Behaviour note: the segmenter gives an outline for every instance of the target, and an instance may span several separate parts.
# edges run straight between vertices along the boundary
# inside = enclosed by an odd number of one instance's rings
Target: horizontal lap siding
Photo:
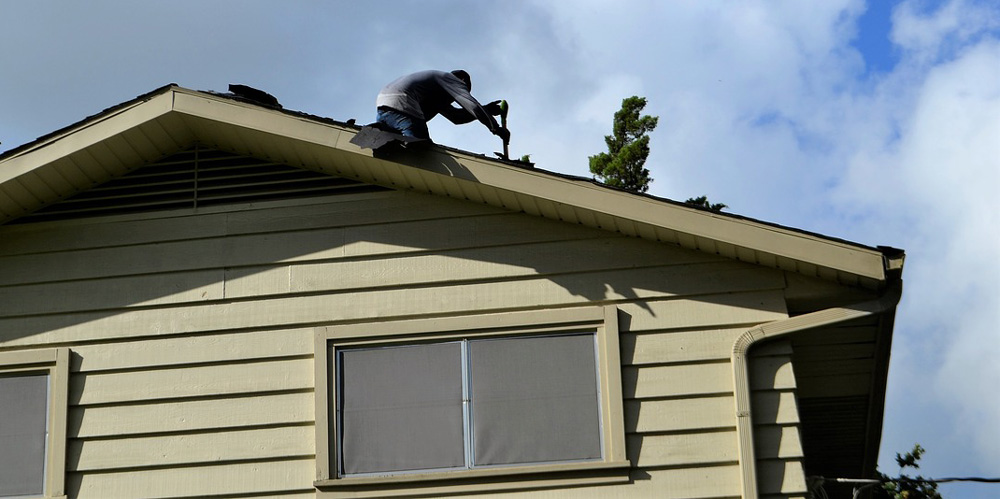
[[[135,469],[127,471],[85,474],[78,473],[67,476],[67,489],[80,497],[91,497],[104,498],[115,497],[128,498],[132,497],[155,498],[180,497],[199,497],[219,495],[257,494],[264,492],[270,495],[293,493],[290,497],[314,497],[310,485],[315,473],[313,458],[197,466],[184,468]],[[288,487],[298,489],[279,491],[275,489]]]
[[[795,445],[791,452],[780,455],[769,455],[758,450],[757,456],[759,483],[759,492],[762,496],[779,495],[789,495],[802,496],[806,495],[804,468],[804,458],[797,432],[798,424],[798,409],[795,391],[796,387],[791,358],[792,352],[790,343],[785,339],[759,345],[751,350],[750,366],[751,409],[754,419],[757,444],[768,438],[775,439],[775,436],[763,433],[793,425],[796,432]],[[794,414],[794,419],[786,420],[780,414]],[[779,435],[780,441],[785,441],[785,435]]]
[[[739,494],[732,373],[728,355],[736,338],[752,325],[785,317],[781,273],[680,249],[451,200],[407,194],[383,193],[298,205],[193,216],[0,227],[0,349],[69,344],[73,352],[68,457],[68,489],[81,497],[252,494],[310,494],[314,470],[312,326],[397,318],[616,303],[622,311],[621,337],[628,457],[638,468],[632,485],[566,491],[626,497],[663,492],[663,497],[730,497]],[[758,422],[760,467],[784,469],[801,456],[791,373],[777,361],[752,366],[771,382],[755,382],[754,403],[771,408]],[[763,490],[793,490],[780,484]]]
[[[314,427],[310,425],[242,429],[222,429],[218,431],[194,433],[138,436],[128,439],[106,439],[76,440],[71,443],[68,454],[74,458],[73,466],[70,471],[91,471],[143,467],[158,467],[199,463],[204,464],[229,461],[259,459],[263,457],[272,457],[310,459],[314,453]]]

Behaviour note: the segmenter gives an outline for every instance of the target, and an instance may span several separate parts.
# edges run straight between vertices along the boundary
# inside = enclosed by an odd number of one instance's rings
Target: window
[[[68,375],[68,349],[49,349],[49,350],[0,353],[0,497],[54,497],[63,496]]]
[[[551,487],[556,483],[603,483],[627,479],[621,401],[616,307],[560,311],[518,313],[326,327],[317,329],[317,487],[335,492],[340,488],[376,488],[381,493],[409,493],[418,482],[422,494],[495,490],[498,483],[507,488]],[[444,481],[428,490],[427,481]]]

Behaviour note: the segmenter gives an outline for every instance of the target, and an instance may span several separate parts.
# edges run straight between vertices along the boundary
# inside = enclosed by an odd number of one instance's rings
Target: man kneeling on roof
[[[427,70],[404,76],[386,85],[379,93],[377,99],[377,122],[397,131],[403,135],[423,139],[430,139],[426,123],[439,113],[455,124],[462,124],[477,120],[484,124],[490,131],[505,141],[509,140],[509,131],[499,125],[492,116],[501,114],[499,101],[495,101],[483,106],[471,95],[471,79],[465,70],[445,71]],[[462,107],[456,108],[451,105],[455,101]]]

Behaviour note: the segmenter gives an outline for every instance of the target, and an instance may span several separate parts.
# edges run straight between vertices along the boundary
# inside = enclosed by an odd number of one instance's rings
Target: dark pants
[[[397,131],[403,135],[423,139],[429,139],[429,133],[425,121],[408,115],[387,107],[379,107],[377,110],[376,122],[384,125]]]

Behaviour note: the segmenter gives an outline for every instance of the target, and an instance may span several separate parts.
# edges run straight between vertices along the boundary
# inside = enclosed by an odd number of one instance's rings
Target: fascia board
[[[173,110],[179,113],[242,127],[333,148],[337,147],[342,128],[287,114],[262,108],[257,106],[184,89],[175,89],[174,94]]]
[[[492,162],[488,163],[477,158],[456,156],[459,161],[479,183],[590,211],[734,245],[879,280],[885,280],[884,258],[880,252],[748,220],[725,217],[601,187],[589,183],[556,177]]]
[[[459,163],[466,171],[452,177],[459,182],[472,182],[480,186],[515,192],[593,212],[629,220],[795,260],[825,267],[881,281],[886,279],[884,258],[880,252],[748,220],[725,217],[601,187],[585,182],[568,179],[459,153],[448,151],[435,154],[446,154]],[[371,156],[370,151],[360,149],[348,142],[355,131],[252,105],[179,88],[174,90],[174,110],[181,113],[332,148],[348,153]],[[442,175],[440,171],[425,170],[416,166],[422,175]]]
[[[0,184],[10,181],[35,169],[51,163],[123,132],[140,124],[157,118],[172,111],[172,92],[168,91],[144,101],[137,102],[104,116],[98,117],[62,134],[50,138],[0,163]]]

